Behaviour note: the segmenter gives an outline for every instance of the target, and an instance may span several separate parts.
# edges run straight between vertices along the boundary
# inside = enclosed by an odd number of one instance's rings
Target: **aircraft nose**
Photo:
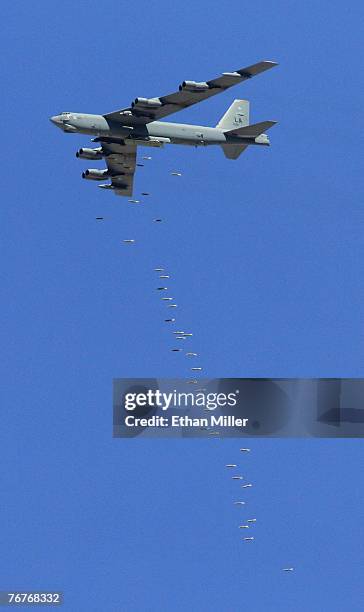
[[[60,124],[60,120],[59,115],[55,115],[57,116],[53,116],[49,119],[54,125],[58,125]]]

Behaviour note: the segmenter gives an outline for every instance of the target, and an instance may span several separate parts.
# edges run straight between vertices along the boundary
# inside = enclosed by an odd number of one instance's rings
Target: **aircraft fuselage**
[[[65,132],[89,134],[101,140],[104,138],[124,140],[130,143],[148,146],[162,146],[166,144],[177,144],[195,146],[234,144],[269,145],[269,139],[264,133],[255,138],[245,138],[240,136],[228,135],[220,128],[161,121],[154,121],[144,124],[129,126],[107,120],[105,116],[79,113],[65,113],[51,118],[52,122]]]

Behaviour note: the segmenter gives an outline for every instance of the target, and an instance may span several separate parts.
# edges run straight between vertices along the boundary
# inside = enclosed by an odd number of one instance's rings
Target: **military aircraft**
[[[161,147],[168,143],[196,146],[217,145],[221,146],[226,157],[235,160],[250,145],[270,145],[269,138],[263,133],[274,125],[276,121],[266,121],[255,124],[249,124],[249,101],[236,99],[214,128],[210,127],[160,121],[160,119],[200,102],[275,66],[276,62],[262,61],[253,65],[231,72],[227,72],[212,80],[200,82],[186,80],[181,83],[178,91],[164,96],[150,98],[136,97],[129,107],[102,115],[98,115],[72,112],[63,112],[50,118],[51,122],[66,133],[78,133],[94,135],[93,141],[101,144],[96,148],[80,148],[75,155],[79,158],[93,160],[105,159],[107,168],[103,169],[87,169],[81,174],[84,179],[100,181],[111,178],[111,183],[98,185],[100,188],[113,190],[116,195],[132,197],[137,150],[137,146]],[[149,159],[149,155],[142,158]]]

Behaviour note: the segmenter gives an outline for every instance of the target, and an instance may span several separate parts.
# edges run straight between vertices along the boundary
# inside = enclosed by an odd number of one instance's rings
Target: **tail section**
[[[231,131],[235,129],[241,128],[249,125],[249,101],[245,100],[235,100],[220,120],[216,127],[225,131]]]
[[[225,156],[229,159],[237,159],[243,151],[247,148],[249,144],[265,145],[269,145],[269,138],[264,132],[272,127],[277,122],[273,121],[266,121],[250,125],[249,122],[249,101],[245,100],[235,100],[220,120],[216,127],[224,132],[227,143],[221,145]],[[238,142],[241,138],[241,144]]]

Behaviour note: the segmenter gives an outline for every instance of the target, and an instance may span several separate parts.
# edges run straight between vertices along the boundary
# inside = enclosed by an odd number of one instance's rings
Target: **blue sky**
[[[194,331],[194,346],[201,354],[206,376],[363,376],[363,243],[361,99],[363,46],[358,25],[364,13],[360,3],[318,2],[183,2],[106,2],[2,3],[2,52],[0,56],[2,92],[2,318],[2,424],[1,431],[2,523],[1,589],[63,589],[68,610],[177,611],[300,610],[362,610],[362,444],[360,440],[255,440],[242,468],[256,486],[249,493],[249,511],[257,517],[256,540],[249,548],[239,541],[237,509],[231,505],[236,491],[223,465],[240,458],[235,440],[112,440],[112,377],[183,377],[189,375],[183,356],[170,352],[170,335],[163,325],[164,311],[156,294],[153,267],[163,265],[171,272],[180,323]],[[145,189],[153,195],[138,208],[80,179],[85,164],[73,156],[78,147],[89,144],[88,137],[61,134],[47,119],[62,110],[102,113],[128,106],[133,98],[171,93],[183,79],[204,80],[264,59],[278,60],[280,67],[178,115],[175,120],[214,126],[235,97],[251,100],[251,122],[274,119],[280,123],[270,131],[272,147],[247,151],[237,162],[226,160],[220,150],[170,147],[155,152],[135,178],[136,195]],[[297,567],[293,575],[280,572],[288,564]],[[125,238],[137,239],[130,249],[120,243]],[[170,177],[172,169],[182,170],[182,178]],[[157,215],[164,219],[163,225],[151,223]]]

